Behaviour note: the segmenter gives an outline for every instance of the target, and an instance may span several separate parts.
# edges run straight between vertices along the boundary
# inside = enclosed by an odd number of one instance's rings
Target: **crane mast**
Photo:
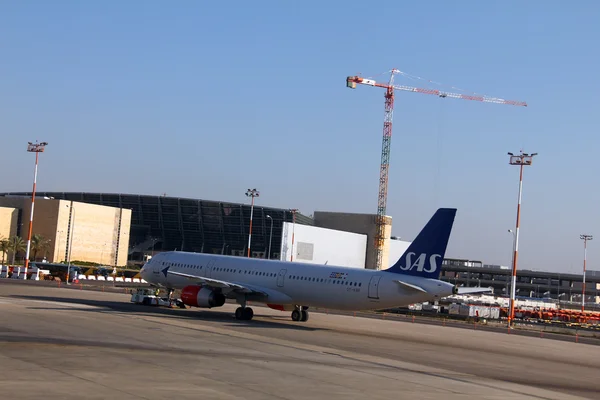
[[[384,88],[386,91],[384,96],[385,100],[385,104],[382,145],[378,198],[378,204],[376,220],[376,231],[374,243],[374,252],[375,268],[380,271],[383,267],[383,249],[385,244],[386,234],[385,230],[386,224],[387,193],[391,146],[394,101],[395,95],[395,90],[407,91],[417,93],[435,95],[441,98],[451,98],[520,106],[527,106],[526,102],[508,100],[486,96],[477,96],[454,93],[431,89],[419,88],[401,85],[394,85],[394,74],[401,73],[398,69],[393,69],[388,84],[379,83],[374,80],[363,78],[359,76],[348,76],[346,79],[346,86],[355,90],[357,84],[362,84],[371,86]]]

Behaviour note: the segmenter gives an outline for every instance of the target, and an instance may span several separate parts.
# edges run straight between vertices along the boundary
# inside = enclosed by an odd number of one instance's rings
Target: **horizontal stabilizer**
[[[396,283],[406,288],[416,291],[424,293],[427,293],[427,291],[421,287],[416,285],[412,284],[399,280],[392,280]]]
[[[455,294],[471,294],[480,293],[493,292],[492,288],[472,287],[458,287],[457,289],[457,293]]]

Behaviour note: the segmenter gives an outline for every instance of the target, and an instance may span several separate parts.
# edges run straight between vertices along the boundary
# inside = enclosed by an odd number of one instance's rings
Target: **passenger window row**
[[[340,285],[349,286],[361,287],[363,285],[359,282],[350,282],[337,279],[329,279],[310,277],[291,275],[288,279],[293,280],[307,281],[319,283]],[[240,270],[228,268],[216,267],[213,271],[221,272],[236,273],[259,276],[276,277],[276,273],[271,273],[256,271]],[[179,263],[168,263],[162,262],[163,266],[165,265],[185,268],[190,269],[203,269],[203,266],[183,264]]]
[[[333,284],[349,286],[356,286],[360,287],[362,283],[354,282],[350,282],[337,279],[329,279],[309,277],[291,275],[290,278],[292,280],[301,280],[314,282],[318,283]]]
[[[246,274],[258,276],[262,276],[275,277],[276,275],[275,273],[271,273],[256,271],[240,270],[229,268],[218,267],[213,269],[213,272],[222,272]],[[203,269],[203,266],[183,264],[181,263],[168,263],[162,262],[163,266],[165,265],[185,268],[190,269]]]

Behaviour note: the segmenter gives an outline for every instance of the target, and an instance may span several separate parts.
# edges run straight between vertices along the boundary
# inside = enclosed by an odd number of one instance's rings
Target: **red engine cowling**
[[[225,302],[225,297],[222,293],[213,291],[211,288],[194,285],[190,285],[182,288],[181,299],[184,304],[191,306],[203,308],[210,308],[223,306]]]

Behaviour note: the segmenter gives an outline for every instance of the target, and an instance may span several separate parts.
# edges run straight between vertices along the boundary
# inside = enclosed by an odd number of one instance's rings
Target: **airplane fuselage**
[[[196,284],[185,277],[163,272],[168,267],[168,271],[188,274],[241,285],[259,290],[267,295],[266,299],[248,297],[248,300],[262,302],[276,307],[298,305],[343,310],[375,310],[403,306],[414,303],[435,300],[452,294],[454,285],[439,280],[415,276],[401,275],[402,284],[397,283],[400,274],[382,271],[325,265],[196,253],[180,252],[164,252],[153,257],[144,267],[141,273],[142,278],[150,283],[173,289],[179,289]],[[426,291],[416,291],[404,285],[407,284],[415,285]],[[236,298],[233,292],[230,296],[224,290],[225,297]]]

